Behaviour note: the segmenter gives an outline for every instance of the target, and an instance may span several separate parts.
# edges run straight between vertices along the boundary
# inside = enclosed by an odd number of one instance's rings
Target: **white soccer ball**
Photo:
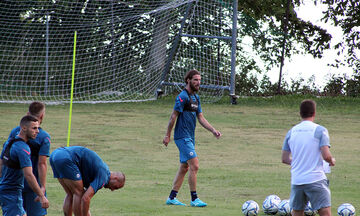
[[[245,202],[242,206],[242,213],[246,216],[254,216],[258,215],[259,210],[259,206],[256,202],[252,200],[249,200]]]
[[[285,199],[281,201],[278,207],[278,211],[279,215],[284,216],[290,216],[291,214],[291,212],[290,203],[288,199]]]
[[[316,213],[316,210],[313,209],[310,202],[308,202],[304,210],[304,214],[307,216],[312,216],[316,215],[317,211]]]
[[[355,209],[353,205],[349,203],[346,203],[342,204],[338,207],[337,212],[339,216],[351,216],[355,215]]]
[[[280,204],[281,200],[277,195],[270,195],[268,196],[267,196],[262,205],[264,213],[267,214],[275,215],[278,211],[278,205]]]

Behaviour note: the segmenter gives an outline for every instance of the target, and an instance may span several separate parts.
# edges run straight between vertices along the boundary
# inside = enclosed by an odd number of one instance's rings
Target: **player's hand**
[[[335,166],[335,163],[336,161],[334,157],[332,157],[331,162],[328,164],[331,166]]]
[[[215,130],[212,132],[214,136],[218,139],[222,136],[221,132],[216,130]]]
[[[170,143],[170,137],[169,136],[165,136],[163,139],[163,143],[167,148],[169,141]]]
[[[41,203],[41,207],[46,209],[47,208],[49,207],[49,202],[45,196],[39,197],[38,195],[35,199],[36,202],[40,202]]]

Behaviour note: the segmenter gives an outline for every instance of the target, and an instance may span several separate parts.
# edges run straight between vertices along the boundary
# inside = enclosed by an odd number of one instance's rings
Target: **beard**
[[[199,90],[199,86],[197,86],[193,85],[190,81],[190,87],[193,92],[197,92]]]

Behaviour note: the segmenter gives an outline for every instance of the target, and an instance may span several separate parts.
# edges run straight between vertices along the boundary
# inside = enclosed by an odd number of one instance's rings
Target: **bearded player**
[[[174,140],[179,150],[180,164],[174,179],[172,189],[166,203],[168,205],[180,205],[185,206],[185,204],[176,199],[177,194],[183,182],[185,175],[189,172],[188,177],[188,181],[190,189],[191,198],[190,205],[194,207],[204,207],[208,205],[198,198],[196,190],[197,178],[197,174],[199,167],[199,161],[195,149],[195,135],[196,119],[198,119],[199,123],[213,134],[216,138],[220,138],[221,133],[214,128],[204,117],[202,111],[199,96],[195,93],[199,91],[201,78],[200,72],[196,70],[191,70],[186,73],[185,77],[186,87],[176,98],[174,109],[171,115],[165,136],[163,139],[163,143],[166,147],[170,141],[171,131],[176,121],[176,124],[174,134]]]

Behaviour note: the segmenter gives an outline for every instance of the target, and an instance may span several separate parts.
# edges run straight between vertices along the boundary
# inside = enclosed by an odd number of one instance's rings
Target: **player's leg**
[[[179,169],[178,170],[176,174],[173,182],[173,186],[172,189],[176,191],[179,191],[181,187],[184,180],[184,178],[189,169],[189,168],[188,164],[184,163],[180,163]]]
[[[67,194],[65,198],[63,207],[65,215],[71,215],[72,210],[76,216],[81,214],[81,200],[84,190],[82,180],[81,173],[79,169],[76,164],[72,161],[72,157],[69,152],[63,149],[57,149],[50,155],[50,164],[53,170],[54,176],[59,182],[62,186]]]
[[[188,184],[189,182],[190,191],[196,191],[197,175],[197,173],[199,168],[199,164],[198,157],[196,157],[189,160],[188,161],[189,169]]]
[[[290,206],[292,210],[292,216],[304,216],[304,211],[306,204],[308,201],[308,200],[304,192],[304,186],[302,185],[291,185],[290,202]]]
[[[331,195],[329,187],[329,183],[327,179],[324,179],[307,185],[306,195],[309,197],[312,207],[317,210],[320,216],[331,216]]]
[[[191,206],[196,207],[203,207],[207,206],[207,203],[204,202],[198,198],[196,190],[197,180],[197,174],[199,167],[199,162],[198,157],[191,158],[193,159],[188,160],[189,168],[189,174],[188,179],[191,196],[191,203],[190,201]]]
[[[184,178],[189,168],[187,163],[180,163],[179,169],[178,170],[173,181],[173,184],[172,189],[168,198],[166,202],[167,205],[180,205],[185,206],[185,204],[181,202],[176,199],[177,194],[181,187],[184,180]]]
[[[63,188],[66,193],[66,195],[64,199],[63,207],[63,211],[65,216],[70,216],[72,215],[72,211],[73,195],[69,187],[65,184],[64,179],[60,179],[60,177],[58,180],[60,184],[61,184]]]
[[[175,176],[173,183],[172,191],[170,193],[169,197],[166,202],[166,204],[171,205],[185,205],[176,199],[177,194],[181,187],[184,180],[184,178],[189,169],[189,165],[188,165],[187,161],[193,157],[194,153],[192,153],[194,149],[194,147],[190,141],[188,141],[192,139],[179,139],[174,141],[179,150],[180,165],[178,170]],[[188,153],[191,152],[191,155]],[[195,155],[196,157],[196,152]]]
[[[304,210],[293,210],[292,212],[292,216],[304,216]]]
[[[322,216],[331,216],[331,207],[324,207],[326,208],[322,208],[318,210],[319,215]]]
[[[72,195],[72,209],[74,213],[75,216],[81,215],[81,200],[84,193],[85,192],[82,180],[73,180],[65,178],[61,179],[62,186],[63,185],[64,185],[66,189],[65,191],[69,191],[67,193],[68,196],[68,193]]]

